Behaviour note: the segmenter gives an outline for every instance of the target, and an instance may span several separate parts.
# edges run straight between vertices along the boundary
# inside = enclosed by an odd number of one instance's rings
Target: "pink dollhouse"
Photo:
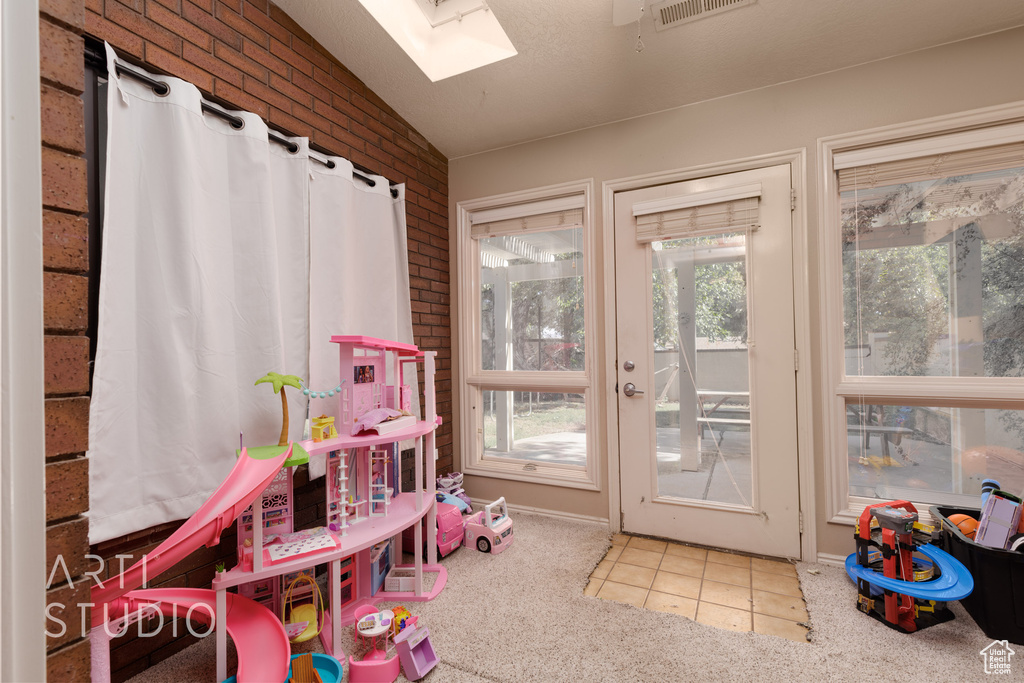
[[[282,592],[300,572],[313,573],[317,565],[328,565],[329,591],[327,614],[320,637],[326,651],[341,659],[340,628],[355,621],[355,610],[382,601],[421,601],[436,598],[446,583],[446,570],[437,563],[436,538],[423,538],[421,520],[434,528],[436,511],[434,499],[434,435],[438,422],[434,394],[434,352],[422,352],[413,345],[360,336],[332,336],[331,342],[338,344],[341,391],[337,395],[337,437],[295,444],[295,452],[268,487],[238,519],[238,566],[215,577],[213,587],[219,596],[230,587],[281,615]],[[326,527],[295,532],[292,469],[314,457],[326,459]],[[416,547],[428,546],[427,561],[417,552],[415,564],[401,568],[412,575],[411,590],[387,591],[383,579],[389,558],[402,558],[402,530],[413,526]],[[415,490],[403,492],[397,473],[397,441],[415,440]],[[408,363],[422,363],[425,392],[424,420],[412,415],[412,391],[404,382]],[[221,629],[217,631],[218,680],[226,678],[226,638]],[[437,574],[430,591],[424,591],[424,573]],[[310,588],[292,592],[293,601],[300,602]],[[254,519],[254,508],[263,512]]]

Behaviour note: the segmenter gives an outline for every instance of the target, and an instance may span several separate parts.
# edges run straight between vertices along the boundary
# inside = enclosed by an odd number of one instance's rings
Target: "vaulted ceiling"
[[[356,0],[275,0],[289,14],[444,154],[454,158],[786,82],[1024,25],[1024,0],[757,0],[754,4],[657,32],[648,2],[638,28],[645,49],[637,53],[638,24],[613,26],[613,7],[634,0],[487,0],[518,52],[515,57],[432,84]],[[1017,72],[1019,65],[1007,65],[1008,74]],[[642,1],[635,0],[637,17]]]

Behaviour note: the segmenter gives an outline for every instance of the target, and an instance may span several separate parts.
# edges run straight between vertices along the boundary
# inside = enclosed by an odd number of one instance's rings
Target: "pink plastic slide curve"
[[[227,607],[225,627],[235,645],[238,657],[236,680],[240,683],[271,681],[286,681],[290,664],[290,644],[282,622],[274,613],[252,600],[232,593],[226,593]],[[145,603],[151,603],[168,618],[187,616],[209,625],[211,616],[215,613],[216,592],[207,589],[171,588],[133,591],[126,595],[131,611],[135,611]]]
[[[272,481],[286,460],[292,456],[291,445],[280,454],[266,459],[255,459],[243,448],[231,472],[207,501],[166,540],[119,576],[108,579],[103,586],[92,586],[92,623],[94,629],[106,621],[122,617],[136,604],[160,601],[165,604],[159,608],[165,613],[175,605],[185,608],[204,603],[208,608],[193,609],[192,616],[208,620],[215,610],[216,591],[202,589],[167,589],[135,590],[176,564],[204,545],[210,547],[219,543],[221,532],[244,512]],[[284,680],[288,669],[290,646],[282,625],[274,614],[252,601],[233,594],[227,594],[227,618],[225,626],[240,655],[238,681],[243,683],[247,680]],[[93,681],[105,678],[101,667],[94,666]],[[255,658],[245,663],[249,655]],[[281,668],[280,677],[275,674]]]

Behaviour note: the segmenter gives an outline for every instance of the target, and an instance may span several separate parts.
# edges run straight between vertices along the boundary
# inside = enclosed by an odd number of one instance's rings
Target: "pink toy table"
[[[356,625],[356,629],[360,636],[371,638],[373,643],[373,650],[364,657],[369,660],[383,659],[386,655],[388,635],[394,618],[392,610],[383,610],[379,612],[373,613],[360,618]],[[383,635],[383,647],[379,647],[378,639]]]

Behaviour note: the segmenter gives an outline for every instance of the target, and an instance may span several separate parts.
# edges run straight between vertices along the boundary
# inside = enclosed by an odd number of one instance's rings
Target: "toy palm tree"
[[[302,389],[301,380],[299,377],[292,375],[284,375],[274,372],[268,372],[268,374],[255,382],[256,385],[267,382],[272,383],[274,393],[279,393],[281,397],[282,407],[283,423],[278,446],[286,446],[288,442],[289,421],[288,406],[286,396],[283,390],[284,386],[290,386],[298,389]]]

